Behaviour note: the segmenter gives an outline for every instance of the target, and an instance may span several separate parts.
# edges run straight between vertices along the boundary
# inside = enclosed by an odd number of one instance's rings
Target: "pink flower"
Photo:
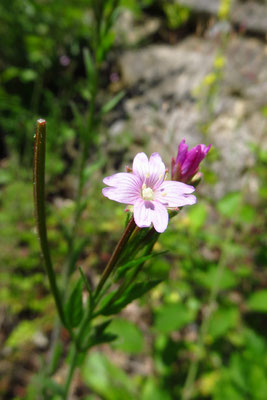
[[[210,149],[211,145],[205,146],[204,144],[200,144],[194,147],[188,151],[188,147],[185,142],[185,139],[183,139],[178,147],[178,151],[176,159],[172,158],[172,168],[171,173],[172,179],[176,181],[189,182],[194,175],[198,172],[200,162],[205,158],[208,153]]]
[[[166,172],[166,168],[159,154],[154,152],[149,159],[149,161],[145,153],[138,153],[133,160],[133,166],[132,173],[118,173],[108,177],[104,178],[103,182],[110,187],[105,187],[102,191],[103,195],[112,200],[129,205],[133,206],[134,219],[137,226],[141,228],[145,227],[149,227],[152,223],[156,231],[160,233],[165,231],[167,227],[169,218],[167,209],[176,209],[179,207],[196,203],[196,197],[190,194],[195,191],[195,188],[180,182],[164,180]]]

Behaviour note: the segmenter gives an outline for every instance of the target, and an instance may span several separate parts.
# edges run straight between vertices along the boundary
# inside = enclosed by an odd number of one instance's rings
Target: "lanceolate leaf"
[[[121,266],[117,269],[115,279],[118,280],[122,278],[127,271],[142,264],[146,261],[154,257],[157,257],[162,255],[166,253],[166,251],[163,252],[155,253],[140,257],[136,258],[137,259],[132,260]]]
[[[83,281],[81,277],[77,282],[73,289],[67,302],[66,305],[65,309],[66,319],[69,325],[73,328],[78,326],[83,316],[82,292],[83,288]]]
[[[145,282],[138,282],[133,284],[122,294],[120,299],[116,300],[115,302],[111,304],[107,304],[101,311],[102,316],[103,315],[110,315],[115,314],[121,311],[123,308],[134,300],[141,297],[147,292],[153,288],[161,282],[161,280],[151,280],[153,281]]]
[[[89,335],[87,335],[87,338],[84,338],[84,342],[86,343],[84,347],[83,346],[84,350],[87,350],[92,347],[96,345],[98,345],[102,343],[108,343],[116,339],[117,335],[113,333],[109,332],[105,332],[106,329],[110,324],[112,320],[110,319],[94,327]]]
[[[93,60],[88,48],[84,48],[83,51],[83,55],[84,61],[86,68],[87,75],[88,79],[93,80],[95,75],[95,68]]]
[[[101,112],[102,115],[107,113],[111,111],[120,101],[124,96],[126,92],[122,91],[120,92],[110,100],[102,107]]]

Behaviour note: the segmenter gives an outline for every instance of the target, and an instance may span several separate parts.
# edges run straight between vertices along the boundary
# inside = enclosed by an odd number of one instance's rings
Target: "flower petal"
[[[135,157],[133,161],[133,174],[137,176],[141,179],[142,182],[144,182],[146,178],[149,173],[149,166],[148,159],[145,153],[141,152],[143,153],[138,153]]]
[[[154,227],[157,232],[161,233],[165,231],[168,225],[169,218],[167,209],[166,208],[164,205],[157,201],[154,201],[153,203],[155,207],[152,218],[152,222]]]
[[[194,175],[197,171],[201,162],[206,156],[208,153],[211,146],[212,145],[206,146],[202,144],[199,144],[191,149],[187,154],[186,158],[182,166],[181,171],[183,177],[188,179]]]
[[[211,147],[211,144],[210,144],[207,146],[203,145],[205,144],[200,144],[201,148],[201,151],[203,155],[203,158],[206,157]]]
[[[178,151],[176,161],[176,163],[180,163],[178,164],[182,165],[186,158],[188,149],[188,145],[185,143],[185,139],[183,139],[180,143],[178,147]]]
[[[164,181],[160,187],[159,187],[155,193],[155,200],[158,201],[164,205],[169,208],[173,208],[180,207],[186,205],[191,205],[196,203],[196,197],[190,194],[195,191],[194,187],[180,182],[172,181]]]
[[[141,228],[150,226],[152,221],[153,215],[155,208],[154,203],[150,201],[146,201],[142,199],[140,199],[135,202],[134,207],[134,219],[137,226]]]
[[[125,188],[126,189],[111,187],[107,187],[102,189],[102,194],[106,197],[112,200],[116,201],[120,203],[132,205],[133,204],[140,198],[140,194],[135,192],[131,192]]]
[[[201,146],[197,145],[188,152],[186,159],[182,166],[181,171],[183,176],[192,176],[196,172],[198,168],[200,163],[205,156],[204,154],[202,158]]]
[[[126,185],[139,187],[137,188],[141,189],[142,183],[142,182],[139,177],[130,173],[122,172],[124,173],[117,173],[110,176],[106,177],[103,179],[103,183],[109,186],[118,187],[116,186],[121,186],[121,184]]]
[[[165,174],[166,169],[165,165],[162,160],[160,155],[158,153],[154,153],[150,156],[149,163],[149,174],[145,182],[147,186],[153,188],[151,189],[156,189],[163,182]]]
[[[134,204],[134,202],[140,198],[141,183],[140,179],[132,174],[128,173],[119,173],[108,177],[104,178],[103,182],[112,187],[107,187],[102,190],[103,195],[108,198],[115,201],[126,204]]]

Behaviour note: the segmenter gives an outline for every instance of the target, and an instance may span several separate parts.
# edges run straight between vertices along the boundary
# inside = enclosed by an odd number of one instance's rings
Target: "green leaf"
[[[235,327],[238,321],[239,314],[238,309],[234,307],[228,308],[223,308],[221,307],[212,314],[209,324],[209,329],[208,331],[211,336],[215,339],[222,336],[226,334],[230,329]]]
[[[79,266],[79,271],[81,275],[81,277],[88,292],[91,300],[92,300],[92,289],[90,283],[86,277],[84,272],[81,266]]]
[[[65,308],[65,312],[67,323],[73,328],[78,326],[83,316],[82,292],[83,288],[83,281],[81,277],[77,282],[72,291],[66,304]]]
[[[247,307],[248,305],[249,310],[253,311],[262,312],[267,312],[267,289],[262,289],[264,290],[260,290],[252,294],[249,298],[247,302]]]
[[[226,217],[231,218],[235,216],[239,213],[240,209],[242,196],[241,193],[237,192],[232,192],[234,193],[229,193],[227,194],[218,202],[217,207],[219,211],[222,215]]]
[[[171,397],[167,390],[163,390],[163,389],[159,387],[158,382],[154,379],[150,377],[146,380],[146,381],[143,388],[142,395],[142,400],[171,400]]]
[[[120,101],[125,95],[125,91],[122,91],[120,92],[106,103],[102,108],[101,111],[101,115],[103,115],[111,111]]]
[[[70,107],[71,107],[75,122],[79,129],[81,135],[84,136],[85,132],[84,120],[83,116],[79,110],[77,106],[74,102],[70,102]]]
[[[174,304],[169,304],[165,305],[156,313],[155,322],[155,328],[160,332],[165,334],[182,328],[189,323],[193,321],[196,313],[195,310],[189,309],[183,304],[179,303]]]
[[[87,349],[100,344],[113,342],[115,340],[119,337],[118,336],[114,334],[110,333],[104,333],[100,335],[96,335],[92,338],[91,339],[87,346],[84,347],[87,348]]]
[[[116,272],[115,279],[116,280],[118,280],[122,278],[128,270],[138,266],[142,264],[146,261],[154,257],[158,257],[159,256],[167,253],[167,251],[162,251],[164,252],[150,254],[146,256],[139,257],[131,261],[130,261],[123,265],[119,267],[118,268]]]
[[[153,281],[145,282],[140,282],[132,284],[126,291],[126,292],[122,294],[121,298],[114,302],[113,304],[109,305],[108,304],[101,310],[101,314],[106,315],[110,315],[115,314],[120,312],[123,308],[134,300],[142,296],[161,282],[161,280],[151,280]]]
[[[2,167],[0,170],[0,185],[5,185],[11,181],[12,179],[12,178],[11,174],[9,170],[5,169]]]
[[[37,320],[29,321],[24,321],[20,322],[13,330],[9,336],[6,342],[6,345],[13,348],[25,345],[25,343],[32,340],[34,335],[38,329]]]
[[[54,350],[52,355],[53,357],[51,360],[49,369],[49,373],[52,375],[55,373],[58,367],[60,359],[62,355],[64,349],[63,348],[63,343],[61,342],[57,342]]]
[[[74,247],[72,255],[70,258],[69,262],[71,266],[71,273],[73,273],[75,269],[76,263],[80,256],[84,248],[88,243],[88,238],[79,238],[81,239],[77,239]]]
[[[188,216],[190,220],[190,229],[194,230],[195,231],[199,230],[204,224],[207,218],[208,212],[206,205],[202,203],[198,203],[200,204],[197,204],[188,211]]]
[[[108,360],[105,355],[98,352],[90,352],[82,368],[82,376],[85,383],[95,392],[102,398],[106,400],[136,400],[138,397],[135,386],[134,380],[129,378],[124,371]]]
[[[50,378],[46,378],[48,377],[44,378],[42,383],[45,388],[50,390],[50,391],[53,395],[57,395],[64,396],[64,388],[59,384],[55,381]]]
[[[22,81],[27,83],[28,82],[33,81],[37,79],[38,75],[36,71],[31,69],[25,69],[21,71],[20,76]]]
[[[144,343],[144,338],[142,333],[136,325],[131,322],[121,318],[115,318],[112,322],[107,331],[118,336],[117,340],[111,345],[115,348],[131,354],[138,354],[143,351]]]
[[[231,288],[237,285],[237,279],[235,275],[230,269],[226,268],[222,269],[224,270],[220,272],[220,279],[219,284],[218,281],[218,268],[216,265],[212,265],[205,271],[196,270],[193,274],[193,278],[195,282],[204,287],[210,289],[217,283],[218,285],[220,290],[230,289]]]
[[[87,340],[87,345],[85,345],[85,349],[87,349],[99,344],[104,343],[109,343],[117,339],[117,335],[113,333],[107,332],[105,332],[106,328],[109,326],[112,321],[111,319],[108,320],[100,324],[93,327],[92,331]]]
[[[240,214],[240,219],[241,217],[242,222],[249,223],[251,223],[252,224],[255,220],[257,212],[254,206],[247,204],[246,204],[242,206]]]
[[[92,56],[91,56],[88,48],[84,48],[83,51],[83,56],[86,69],[87,75],[90,80],[93,80],[95,75],[95,67],[93,61]]]

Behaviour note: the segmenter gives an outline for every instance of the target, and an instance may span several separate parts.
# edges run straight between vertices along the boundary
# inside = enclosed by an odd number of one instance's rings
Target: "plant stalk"
[[[55,274],[52,263],[47,236],[45,205],[45,161],[46,139],[46,121],[40,118],[37,122],[36,132],[34,146],[33,173],[33,180],[34,202],[35,213],[38,233],[40,242],[41,250],[44,261],[45,268],[48,276],[50,286],[61,321],[64,326],[66,325],[62,302],[61,301],[61,294],[58,288]]]
[[[96,298],[99,294],[103,286],[107,280],[116,264],[121,254],[131,235],[136,227],[136,225],[132,216],[125,230],[114,251],[102,275],[99,283],[95,291],[95,296]]]
[[[74,342],[70,350],[70,355],[69,368],[64,388],[64,393],[63,400],[68,400],[69,392],[75,369],[76,369],[77,359],[79,355],[79,353],[75,342]]]

